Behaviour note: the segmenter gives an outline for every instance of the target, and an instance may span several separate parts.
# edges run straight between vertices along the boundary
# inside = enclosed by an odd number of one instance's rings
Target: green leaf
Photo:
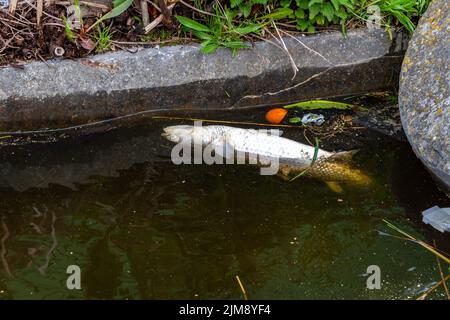
[[[322,9],[322,13],[327,19],[330,23],[332,21],[335,13],[335,11],[331,3],[328,3],[324,4]]]
[[[291,4],[292,0],[281,0],[280,3],[281,6],[284,7],[289,7]]]
[[[340,18],[345,20],[346,18],[347,20],[347,14],[344,8],[340,8],[339,10],[334,13]]]
[[[204,41],[206,42],[201,43],[201,51],[206,54],[215,52],[217,50],[218,46],[218,44],[208,41]]]
[[[115,2],[118,6],[114,6],[112,10],[97,20],[90,28],[90,29],[99,24],[101,21],[113,18],[121,14],[127,10],[131,5],[133,2],[133,0],[116,0]]]
[[[415,26],[407,16],[400,12],[395,12],[394,15],[399,22],[404,26],[408,29],[407,30],[411,32],[411,33],[414,32]]]
[[[331,2],[333,5],[336,11],[338,11],[340,6],[340,2],[341,4],[340,0],[331,0]]]
[[[294,117],[289,119],[289,123],[295,124],[297,123],[301,123],[301,118],[297,117]]]
[[[76,38],[76,36],[75,34],[71,29],[66,17],[64,16],[63,15],[63,20],[65,32],[67,39],[72,42],[75,42]]]
[[[182,16],[175,16],[178,21],[184,26],[188,28],[196,31],[207,32],[211,32],[210,28],[204,25],[189,18]],[[132,1],[134,0],[130,0]]]
[[[250,15],[252,7],[252,4],[243,4],[239,6],[240,9],[245,18],[246,18]]]
[[[320,4],[316,4],[310,7],[309,8],[309,19],[312,20],[313,20],[315,16],[319,13],[321,9],[321,5]]]
[[[309,8],[308,0],[296,0],[296,3],[297,7],[305,10]]]
[[[74,0],[74,4],[75,14],[76,17],[80,23],[81,26],[83,26],[83,20],[81,10],[79,3],[79,0]]]
[[[226,41],[228,42],[224,42],[223,45],[224,46],[228,48],[235,49],[239,49],[248,48],[248,45],[245,43],[241,41]]]
[[[323,14],[321,13],[320,13],[315,17],[315,21],[317,25],[324,25],[325,23],[325,18]]]
[[[213,36],[207,33],[199,31],[194,31],[193,34],[198,38],[204,40],[210,40],[214,37]]]
[[[324,100],[309,100],[311,101],[306,101],[292,104],[282,107],[287,109],[296,107],[299,108],[306,110],[323,109],[339,109],[344,110],[353,108],[353,105],[344,103]]]
[[[261,28],[261,25],[252,24],[244,27],[237,27],[232,29],[234,33],[235,32],[243,35],[244,34],[253,33],[257,31]]]
[[[348,8],[349,9],[353,10],[354,8],[353,4],[348,0],[339,0],[340,4]]]
[[[313,25],[309,25],[307,31],[310,33],[315,33],[315,27]]]
[[[303,31],[307,30],[307,29],[310,25],[309,21],[303,20],[298,20],[297,23],[297,29],[301,31]]]
[[[259,19],[272,19],[276,20],[280,19],[284,19],[288,17],[294,13],[294,12],[292,9],[288,8],[281,8],[269,14],[263,16]]]
[[[234,8],[238,6],[242,3],[243,0],[230,0],[231,7]]]
[[[322,4],[323,2],[323,0],[310,0],[308,4],[309,7],[313,6],[315,4]]]
[[[305,13],[303,9],[297,9],[295,12],[295,17],[298,19],[304,19],[305,17]]]
[[[115,7],[117,7],[125,1],[126,0],[114,0],[112,1],[113,5],[113,9]]]

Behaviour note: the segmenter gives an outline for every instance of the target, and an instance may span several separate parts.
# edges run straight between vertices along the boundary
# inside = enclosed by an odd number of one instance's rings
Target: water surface
[[[0,200],[2,264],[0,274],[0,299],[57,299],[61,298],[102,299],[243,299],[234,276],[239,275],[251,299],[414,299],[440,278],[435,257],[416,244],[379,233],[397,234],[381,220],[387,219],[411,234],[429,242],[436,240],[439,248],[450,251],[449,238],[420,222],[420,212],[434,205],[449,206],[447,198],[436,189],[431,179],[406,144],[377,134],[360,132],[348,148],[361,148],[353,164],[373,177],[374,183],[368,188],[345,185],[340,195],[321,182],[304,178],[289,183],[275,176],[260,176],[257,168],[240,165],[174,165],[168,160],[171,144],[160,137],[161,128],[174,122],[153,122],[137,127],[116,129],[107,132],[42,144],[37,143],[3,147],[0,151]],[[68,290],[66,268],[70,265],[79,265],[82,271],[82,290]],[[366,284],[368,265],[379,265],[382,275],[381,290],[368,290]],[[300,140],[303,134],[287,130],[286,134]],[[444,298],[443,290],[437,290],[430,298]]]

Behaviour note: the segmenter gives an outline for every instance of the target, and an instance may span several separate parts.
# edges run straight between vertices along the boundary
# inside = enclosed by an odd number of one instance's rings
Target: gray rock
[[[443,185],[446,192],[450,195],[450,105],[449,88],[450,72],[449,59],[450,55],[449,36],[449,22],[450,8],[446,0],[434,0],[426,13],[421,19],[419,25],[410,42],[402,67],[400,82],[399,104],[402,123],[406,135],[416,154],[433,174]]]
[[[311,99],[355,94],[389,89],[397,86],[401,62],[403,58],[405,37],[398,33],[392,41],[384,30],[356,30],[348,33],[347,38],[338,32],[295,38],[288,37],[284,39],[292,57],[299,70],[295,78],[287,54],[272,44],[258,41],[250,50],[240,50],[234,58],[228,49],[220,49],[215,54],[207,55],[201,53],[197,45],[192,45],[145,49],[132,53],[123,51],[103,54],[80,60],[56,60],[45,63],[35,62],[26,65],[24,70],[13,68],[0,69],[0,131],[7,129],[32,129],[64,124],[77,124],[141,112],[162,112],[191,109],[203,110],[244,108],[279,103],[287,103]]]

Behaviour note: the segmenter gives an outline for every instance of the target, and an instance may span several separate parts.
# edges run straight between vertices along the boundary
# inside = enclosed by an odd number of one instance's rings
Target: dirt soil
[[[100,16],[111,9],[108,0],[96,0],[92,2],[101,7],[83,13],[83,25],[75,33],[76,38],[73,42],[67,38],[64,19],[68,14],[68,2],[61,1],[44,7],[44,12],[38,27],[35,6],[27,2],[18,6],[14,14],[9,13],[7,8],[0,8],[0,66],[10,65],[18,67],[24,62],[30,60],[45,60],[53,58],[77,58],[104,51],[124,49],[133,50],[133,46],[165,45],[189,42],[191,38],[180,36],[181,32],[178,24],[171,20],[170,24],[162,24],[146,35],[139,18],[141,14],[138,6],[135,2],[127,11],[112,19],[106,20],[101,24],[102,28],[110,28],[111,40],[106,48],[98,45],[98,31],[96,27],[89,29]],[[154,19],[160,14],[153,6],[148,8],[150,20]],[[174,13],[184,14],[185,7],[178,7]]]

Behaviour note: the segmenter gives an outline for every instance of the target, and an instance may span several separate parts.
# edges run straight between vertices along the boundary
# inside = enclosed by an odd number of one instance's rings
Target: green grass
[[[197,38],[201,39],[202,52],[207,53],[215,52],[220,47],[230,48],[234,54],[237,49],[247,48],[249,46],[243,41],[242,37],[251,33],[257,33],[263,25],[252,22],[235,23],[237,11],[229,10],[222,8],[219,3],[215,8],[215,15],[209,18],[208,22],[204,24],[183,16],[176,16],[177,19],[185,29],[191,31]]]
[[[65,34],[67,39],[72,42],[75,42],[77,38],[76,34],[73,32],[68,22],[66,17],[64,16],[63,15],[63,19]]]
[[[93,41],[94,40],[96,44],[96,49],[95,47],[96,52],[100,53],[101,52],[107,51],[111,48],[112,42],[112,38],[113,32],[111,32],[111,27],[103,27],[97,26],[97,30],[93,37]]]
[[[234,55],[238,49],[248,48],[248,42],[253,36],[264,37],[271,33],[276,35],[279,29],[297,30],[303,32],[313,33],[319,30],[340,29],[345,34],[347,28],[362,27],[374,21],[390,33],[393,28],[402,27],[410,32],[414,31],[417,20],[425,11],[431,0],[278,0],[228,0],[224,1],[204,0],[184,0],[184,3],[176,3],[173,14],[179,24],[172,27],[160,26],[149,35],[141,34],[137,36],[142,42],[161,41],[171,36],[182,33],[188,36],[192,35],[197,40],[201,42],[201,50],[205,53],[211,53],[222,47],[231,49]],[[134,21],[141,25],[140,13],[131,6],[133,0],[114,0],[112,10],[101,17],[86,30],[97,29],[97,33],[94,37],[98,44],[97,51],[101,52],[109,49],[111,41],[111,30],[107,28],[99,30],[98,26],[102,21],[111,19],[127,11]],[[69,39],[74,37],[66,25],[66,34]]]

